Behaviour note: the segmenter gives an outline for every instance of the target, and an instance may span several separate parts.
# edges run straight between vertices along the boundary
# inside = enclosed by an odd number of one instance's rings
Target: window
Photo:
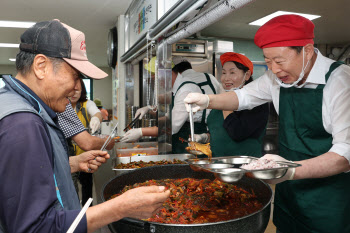
[[[85,85],[87,93],[87,95],[88,99],[93,100],[93,83],[91,79],[85,79],[84,77],[83,81]],[[9,75],[7,74],[1,74],[0,77],[0,88],[4,87],[5,85],[4,80],[3,82],[3,77],[1,76],[5,75]]]
[[[87,98],[91,100],[93,100],[93,83],[91,79],[83,78],[83,80],[87,93]]]

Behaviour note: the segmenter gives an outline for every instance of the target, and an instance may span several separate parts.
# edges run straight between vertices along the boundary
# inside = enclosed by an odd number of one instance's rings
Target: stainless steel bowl
[[[249,177],[259,179],[277,179],[283,177],[286,173],[288,169],[288,167],[283,167],[281,168],[262,169],[260,170],[250,170],[246,172],[246,175]]]
[[[221,163],[211,163],[209,164],[205,164],[197,165],[204,169],[210,170],[210,171],[214,169],[232,168],[235,166],[231,164]]]
[[[223,182],[230,183],[236,182],[240,180],[243,176],[245,174],[245,170],[237,168],[224,168],[220,169],[214,169],[213,172],[216,178]]]
[[[239,168],[241,165],[250,163],[251,162],[254,160],[258,159],[259,158],[248,156],[231,156],[226,158],[224,157],[217,158],[216,162],[231,164],[235,165],[235,167]]]
[[[275,161],[280,165],[285,167],[271,168],[267,169],[251,170],[247,170],[246,173],[247,176],[250,177],[258,179],[277,179],[283,177],[290,168],[295,168],[300,166],[302,165],[295,163],[291,162],[279,161]]]
[[[185,160],[185,162],[189,163],[190,166],[192,170],[197,171],[205,171],[205,169],[201,166],[206,165],[212,164],[210,163],[212,162],[207,159],[187,159],[189,160]]]

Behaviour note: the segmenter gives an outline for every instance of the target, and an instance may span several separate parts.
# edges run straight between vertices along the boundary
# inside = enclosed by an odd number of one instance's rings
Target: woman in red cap
[[[213,157],[239,155],[247,155],[257,157],[262,157],[262,141],[267,123],[269,108],[267,103],[252,109],[234,112],[230,111],[212,110],[211,111],[207,119],[208,133],[194,135],[195,141],[202,143],[206,143],[210,142]],[[232,52],[227,52],[220,56],[222,67],[221,81],[224,91],[228,92],[240,89],[245,85],[253,81],[252,77],[253,71],[253,64],[247,57],[241,54]]]
[[[314,24],[309,20],[299,15],[286,15],[273,18],[261,27],[255,35],[255,44],[263,49],[264,57],[269,69],[264,75],[243,88],[234,92],[217,95],[188,94],[184,102],[198,105],[194,109],[200,109],[209,108],[227,110],[237,110],[249,109],[265,103],[272,101],[279,116],[279,152],[281,156],[275,155],[266,155],[262,158],[278,161],[288,160],[295,161],[303,166],[288,169],[286,174],[281,178],[267,181],[271,183],[281,183],[276,185],[273,220],[278,232],[291,233],[311,232],[316,233],[339,233],[350,232],[349,214],[350,210],[350,172],[350,110],[350,67],[325,57],[314,46]]]

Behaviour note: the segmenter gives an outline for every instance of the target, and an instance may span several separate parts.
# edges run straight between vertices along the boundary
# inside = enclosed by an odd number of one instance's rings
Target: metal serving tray
[[[141,160],[145,162],[166,160],[170,160],[177,159],[183,161],[188,160],[186,159],[191,159],[195,158],[195,156],[191,154],[168,154],[164,155],[154,155],[142,156],[122,157],[117,157],[113,158],[113,163],[112,169],[115,173],[117,175],[130,171],[135,170],[133,169],[119,169],[113,168],[117,165],[123,163],[128,163],[137,161],[141,161]]]
[[[254,160],[256,160],[259,158],[247,156],[229,156],[227,157],[215,157],[210,160],[207,158],[200,159],[196,158],[190,159],[185,160],[190,166],[193,170],[198,171],[205,171],[212,172],[221,181],[229,183],[236,182],[242,178],[244,174],[249,177],[263,180],[280,178],[284,176],[289,168],[294,168],[302,165],[293,162],[277,161],[275,162],[277,163],[284,166],[284,167],[264,169],[254,170],[248,170],[240,168],[243,164],[247,164]]]

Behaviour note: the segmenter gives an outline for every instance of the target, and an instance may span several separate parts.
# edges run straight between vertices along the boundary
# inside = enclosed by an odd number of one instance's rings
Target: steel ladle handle
[[[192,104],[189,104],[190,110],[189,114],[190,124],[191,137],[191,141],[194,141],[194,128],[193,115]]]

